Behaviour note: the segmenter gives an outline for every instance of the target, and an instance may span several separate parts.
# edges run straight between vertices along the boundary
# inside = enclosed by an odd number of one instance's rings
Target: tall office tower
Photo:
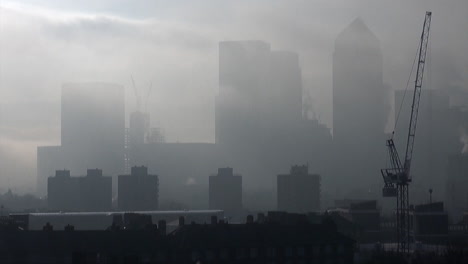
[[[124,172],[125,115],[124,110],[124,90],[123,86],[107,83],[67,83],[62,86],[61,109],[61,146],[54,146],[38,147],[38,174],[37,189],[39,194],[45,194],[47,183],[47,178],[57,168],[66,168],[83,175],[87,168],[101,168],[113,176]]]
[[[307,165],[296,165],[291,167],[289,174],[282,174],[277,176],[277,204],[278,210],[283,211],[298,213],[316,212],[320,210],[320,176],[316,174],[309,174]]]
[[[356,188],[367,191],[372,187],[376,187],[381,180],[378,175],[385,153],[385,143],[384,130],[387,118],[385,111],[385,93],[382,76],[382,55],[379,41],[359,17],[339,34],[335,42],[335,48],[333,56],[333,129],[334,155],[337,159],[334,166],[342,169],[335,172],[343,188]]]
[[[242,211],[242,176],[236,175],[233,174],[233,168],[218,168],[218,175],[213,175],[209,177],[209,209],[219,209],[224,210],[227,216],[234,216]]]
[[[124,97],[124,90],[123,86],[107,83],[68,83],[63,85],[61,105],[62,110],[61,119],[61,142],[64,147],[91,149],[106,147],[117,148],[123,148],[125,128]]]
[[[139,167],[135,166],[131,168],[131,175],[118,175],[118,206],[120,210],[133,211],[153,210],[157,210],[159,205],[159,179],[157,175],[152,175],[148,174],[148,168],[143,166]]]
[[[275,135],[274,131],[284,125],[300,121],[302,114],[302,85],[301,74],[297,53],[282,51],[271,51],[269,44],[261,41],[227,41],[219,43],[219,93],[216,99],[216,107],[215,111],[216,119],[216,143],[235,145],[243,143],[248,145],[259,141],[259,139]]]

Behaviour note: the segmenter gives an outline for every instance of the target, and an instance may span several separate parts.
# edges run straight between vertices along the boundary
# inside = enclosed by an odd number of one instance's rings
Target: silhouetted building
[[[317,164],[316,169],[319,173],[326,172],[331,148],[331,135],[329,129],[315,120],[309,120],[302,107],[302,75],[298,56],[295,52],[271,50],[270,44],[262,41],[224,41],[219,43],[219,92],[216,98],[215,111],[215,136],[216,144],[220,146],[221,152],[227,155],[227,163],[240,170],[248,172],[256,177],[245,177],[246,185],[274,192],[275,188],[269,179],[281,169],[295,162]]]
[[[80,203],[83,211],[106,211],[112,209],[112,177],[103,176],[101,169],[88,169],[86,177],[79,177],[80,197]]]
[[[354,250],[353,249],[354,241],[336,231],[336,226],[332,223],[311,224],[304,222],[298,225],[277,222],[255,223],[251,219],[245,224],[228,224],[222,221],[217,222],[216,218],[210,225],[183,225],[172,234],[173,244],[178,250],[173,263],[180,263],[262,263],[353,263]]]
[[[446,197],[447,201],[447,207],[452,223],[458,223],[462,218],[463,214],[468,208],[468,154],[464,153],[465,154],[452,155],[449,159],[447,171],[447,193]]]
[[[217,175],[209,176],[209,209],[219,209],[224,210],[227,215],[239,213],[242,209],[242,176],[233,174],[233,168],[219,168]]]
[[[320,211],[320,194],[321,190],[320,181],[320,176],[316,174],[309,174],[307,165],[293,165],[290,170],[290,174],[278,175],[277,178],[277,202],[278,210],[283,211],[300,213]]]
[[[111,209],[112,203],[112,178],[103,176],[101,169],[88,169],[86,177],[71,177],[69,170],[57,170],[55,176],[48,178],[48,206],[50,210],[69,211],[106,211]]]
[[[45,194],[48,176],[53,174],[56,168],[66,167],[79,174],[84,174],[87,168],[99,167],[111,175],[116,175],[123,172],[124,168],[125,118],[124,103],[124,90],[123,86],[107,83],[67,83],[62,86],[61,109],[61,146],[38,147],[37,153],[38,157],[37,169],[37,190],[40,195]]]
[[[57,230],[62,230],[68,225],[73,225],[76,230],[104,230],[110,226],[118,219],[125,218],[124,214],[142,214],[150,216],[153,224],[163,220],[168,223],[168,231],[172,231],[175,229],[174,224],[182,217],[188,223],[192,222],[201,224],[210,222],[211,217],[214,216],[220,219],[224,219],[224,212],[221,210],[177,210],[175,211],[144,211],[144,214],[140,211],[109,211],[87,212],[65,212],[43,213],[16,213],[10,215],[16,222],[21,224],[21,227],[25,230],[41,230],[48,223],[52,225]],[[125,219],[123,219],[121,224],[124,225]]]
[[[148,174],[148,168],[143,166],[139,167],[135,166],[131,168],[131,175],[118,175],[118,207],[122,210],[138,210],[142,211],[147,210],[157,210],[159,203],[159,180],[157,175],[152,175]]]
[[[31,263],[43,262],[50,263],[87,263],[91,262],[106,263],[270,263],[353,263],[354,249],[354,241],[338,232],[333,222],[327,221],[317,224],[304,223],[297,225],[268,222],[263,223],[255,222],[250,215],[246,224],[228,224],[214,216],[211,224],[184,224],[184,218],[180,219],[178,228],[173,232],[166,234],[166,221],[158,221],[157,225],[144,214],[130,214],[115,216],[115,222],[106,230],[101,231],[77,230],[72,225],[68,225],[62,230],[49,223],[45,224],[41,231],[21,231],[14,228],[14,222],[7,225],[8,229],[0,227],[0,243],[7,245],[0,248],[0,262]]]
[[[448,215],[444,208],[443,202],[435,202],[433,203],[424,204],[420,205],[416,205],[410,213],[412,223],[412,227],[414,238],[417,241],[428,243],[438,243],[443,244],[447,242],[448,234]]]
[[[350,221],[358,228],[359,232],[359,242],[371,242],[380,241],[382,237],[381,234],[381,209],[377,205],[377,200],[359,200],[345,199],[341,200],[335,200],[335,209],[330,209],[326,211],[338,215]]]
[[[80,210],[80,202],[79,183],[79,179],[76,177],[70,177],[70,170],[57,170],[54,178],[49,176],[48,181],[47,191],[48,207],[50,210],[67,211],[76,211]]]
[[[378,190],[381,179],[375,176],[375,172],[379,170],[385,157],[385,141],[384,130],[387,119],[388,106],[385,96],[387,87],[383,85],[382,68],[382,55],[379,40],[358,17],[345,29],[340,33],[335,41],[335,47],[333,55],[333,120],[334,168],[335,183],[341,192],[357,189],[361,191],[371,188]]]

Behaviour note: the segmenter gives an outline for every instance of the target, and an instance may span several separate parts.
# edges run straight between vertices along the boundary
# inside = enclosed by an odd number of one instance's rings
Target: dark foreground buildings
[[[52,225],[45,225],[42,231],[22,231],[15,228],[14,222],[2,221],[0,232],[0,262],[5,263],[167,263],[310,263],[353,263],[354,241],[337,232],[333,222],[328,221],[318,224],[311,224],[306,221],[291,223],[272,220],[267,217],[256,223],[250,215],[246,224],[228,224],[213,217],[210,224],[185,224],[184,218],[180,218],[178,229],[166,235],[166,222],[160,221],[155,225],[144,215],[128,215],[129,220],[117,219],[107,230],[97,231],[77,231],[70,225],[63,230],[55,230]]]

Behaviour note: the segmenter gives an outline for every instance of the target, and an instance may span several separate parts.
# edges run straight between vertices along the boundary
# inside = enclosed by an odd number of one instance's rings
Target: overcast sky
[[[432,88],[453,86],[468,89],[468,0],[431,1],[427,0],[398,0],[390,1],[360,0],[268,0],[230,1],[208,0],[201,1],[115,0],[34,0],[14,1],[0,0],[0,185],[24,191],[35,184],[36,150],[37,145],[60,145],[60,92],[62,83],[74,81],[101,81],[118,83],[126,87],[126,112],[136,109],[130,76],[134,77],[139,92],[145,94],[150,82],[154,83],[152,93],[147,100],[154,125],[164,128],[168,141],[193,142],[214,142],[214,101],[218,88],[218,41],[257,39],[269,42],[274,50],[290,50],[299,53],[305,92],[311,93],[313,108],[319,120],[330,127],[332,122],[332,57],[334,41],[339,32],[357,17],[361,17],[380,40],[384,57],[384,81],[393,89],[404,89],[415,53],[426,9],[434,11],[431,32],[429,78]]]

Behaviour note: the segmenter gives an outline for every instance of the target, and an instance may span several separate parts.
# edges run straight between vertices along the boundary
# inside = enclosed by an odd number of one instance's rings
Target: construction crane
[[[140,111],[141,109],[141,98],[136,87],[134,80],[132,75],[131,74],[131,79],[136,100],[136,105],[137,111]]]
[[[413,94],[410,120],[407,138],[406,151],[404,163],[401,162],[393,140],[394,131],[392,137],[385,142],[389,153],[391,167],[386,169],[380,170],[384,180],[383,197],[397,197],[397,232],[398,252],[405,253],[409,253],[410,243],[410,226],[409,203],[409,184],[412,180],[410,174],[411,165],[413,154],[420,99],[421,92],[426,58],[426,54],[428,43],[432,12],[426,12],[424,23],[419,46],[417,68]]]

